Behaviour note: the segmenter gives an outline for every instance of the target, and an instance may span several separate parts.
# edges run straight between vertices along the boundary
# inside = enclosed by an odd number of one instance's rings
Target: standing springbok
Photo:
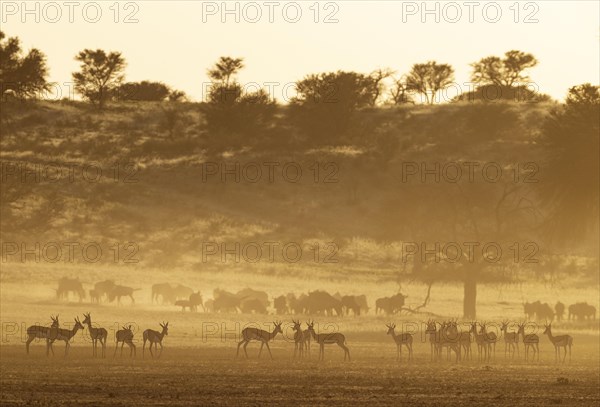
[[[477,329],[477,322],[472,322],[470,332],[473,336],[478,348],[478,359],[480,362],[487,359],[487,351],[488,349],[485,343],[485,336],[479,333]]]
[[[515,347],[517,352],[517,356],[519,356],[519,345],[518,336],[519,336],[518,332],[508,332],[508,321],[503,321],[501,325],[501,332],[503,333],[505,345],[505,351],[504,356],[506,360],[507,354],[507,350],[510,357],[514,359]]]
[[[97,356],[97,344],[99,340],[102,348],[101,353],[101,357],[105,359],[106,342],[108,333],[106,329],[102,328],[93,328],[90,313],[84,314],[84,319],[83,324],[87,324],[92,341],[93,347],[93,357]]]
[[[274,339],[278,333],[283,333],[281,328],[282,322],[273,322],[275,329],[271,332],[252,327],[247,327],[242,330],[242,335],[243,339],[238,343],[236,357],[236,359],[239,355],[239,350],[241,345],[244,344],[243,348],[246,358],[248,358],[248,356],[246,348],[249,342],[253,340],[260,341],[261,343],[261,347],[258,356],[260,358],[264,345],[266,345],[270,355],[272,360],[273,359],[268,342]]]
[[[529,351],[530,346],[533,352],[532,360],[535,360],[535,356],[537,352],[537,359],[539,362],[539,339],[538,335],[534,334],[525,334],[524,329],[526,324],[524,323],[518,325],[518,330],[517,335],[521,334],[523,338],[525,357],[527,363],[528,359]]]
[[[311,333],[312,337],[320,346],[319,360],[324,360],[324,344],[336,344],[344,350],[344,362],[347,357],[350,362],[350,353],[348,348],[345,343],[346,341],[345,336],[341,333],[337,332],[333,333],[317,334],[314,330],[314,322],[307,322],[308,326],[308,331]]]
[[[154,345],[156,351],[157,349],[157,345],[160,344],[161,348],[160,354],[158,356],[159,358],[162,354],[163,348],[162,341],[165,335],[168,335],[168,322],[166,323],[162,322],[160,325],[163,331],[159,332],[154,330],[148,329],[143,332],[143,357],[144,357],[146,341],[150,341],[149,349],[150,353],[154,358],[154,354],[152,352],[152,345]]]
[[[54,356],[54,352],[49,339],[56,336],[59,326],[58,314],[56,317],[51,316],[52,323],[50,327],[43,326],[37,325],[33,325],[27,328],[27,332],[28,338],[26,344],[26,353],[29,354],[29,345],[35,338],[46,339],[46,353],[48,357],[51,349]]]
[[[397,360],[401,361],[402,357],[401,358],[402,346],[404,344],[407,348],[409,353],[408,356],[408,361],[412,360],[413,351],[412,350],[413,336],[409,333],[403,333],[399,335],[396,335],[395,330],[396,325],[391,323],[385,325],[388,329],[387,334],[392,336],[393,339],[396,344],[397,348]]]
[[[305,336],[302,330],[300,321],[295,321],[297,320],[292,319],[294,334],[294,345],[295,343],[294,352],[294,358],[296,358],[298,353],[300,358],[304,358],[305,340]]]
[[[447,360],[451,360],[450,359],[451,350],[455,353],[455,361],[458,362],[462,357],[461,349],[460,336],[458,331],[457,324],[453,321],[446,321],[441,324],[439,332],[438,343],[439,348],[438,352],[441,359],[441,352],[444,347],[447,351]]]
[[[458,327],[458,322],[455,320],[450,322],[450,330],[454,335],[458,335],[458,342],[461,349],[461,358],[472,360],[472,354],[471,343],[472,339],[470,331],[464,332],[461,327],[460,333]],[[450,336],[451,339],[455,336]],[[464,352],[464,357],[462,356]]]
[[[564,348],[564,353],[562,362],[564,363],[566,356],[568,346],[569,352],[569,363],[571,360],[571,349],[573,342],[573,338],[569,335],[565,335],[553,336],[551,330],[551,323],[546,325],[543,334],[548,335],[549,340],[553,343],[555,350],[555,362],[558,362],[560,359],[560,347]]]
[[[133,338],[134,336],[131,324],[127,327],[123,326],[122,329],[117,331],[115,335],[116,341],[116,345],[114,353],[112,358],[115,358],[118,347],[120,341],[121,343],[121,350],[120,354],[122,358],[123,347],[126,342],[130,349],[130,358],[132,355],[136,356],[136,348],[133,342]]]
[[[481,326],[480,333],[482,336],[484,345],[486,348],[487,357],[487,361],[490,361],[492,354],[492,348],[493,350],[494,360],[495,358],[495,349],[497,340],[497,336],[495,332],[486,332],[487,327],[485,321]]]
[[[70,346],[70,341],[76,334],[78,330],[82,329],[83,331],[84,327],[81,323],[78,318],[74,318],[75,324],[72,329],[62,329],[58,328],[56,331],[56,335],[52,335],[49,339],[50,346],[52,346],[52,343],[56,340],[64,341],[66,345],[65,346],[65,352],[64,357],[67,357]]]

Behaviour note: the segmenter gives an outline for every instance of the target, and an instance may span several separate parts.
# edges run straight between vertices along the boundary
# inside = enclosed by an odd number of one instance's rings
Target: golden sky
[[[376,1],[298,2],[226,2],[231,14],[224,14],[223,2],[169,1],[121,1],[116,8],[114,1],[80,2],[71,9],[62,2],[27,2],[28,13],[23,9],[21,1],[2,1],[2,30],[9,36],[19,36],[24,48],[39,47],[48,57],[51,81],[62,83],[71,82],[71,72],[77,69],[75,54],[85,48],[98,48],[122,52],[127,61],[126,79],[130,81],[148,80],[161,81],[182,90],[197,100],[203,96],[203,82],[207,82],[206,69],[221,56],[244,57],[246,66],[238,78],[242,84],[255,83],[270,86],[275,97],[281,101],[285,96],[285,84],[294,82],[307,74],[341,69],[367,73],[379,67],[389,67],[401,74],[408,72],[412,64],[432,60],[451,64],[456,70],[456,84],[467,91],[471,63],[489,55],[501,55],[508,50],[515,49],[533,53],[540,64],[529,72],[540,91],[561,100],[570,86],[586,82],[598,84],[600,68],[599,1],[506,1],[452,2],[427,2],[426,8],[433,13],[423,14],[422,2]],[[455,90],[446,94],[452,98]]]

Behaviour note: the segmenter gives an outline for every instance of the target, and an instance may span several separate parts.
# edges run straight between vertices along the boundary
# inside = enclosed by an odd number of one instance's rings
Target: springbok
[[[437,329],[436,322],[432,320],[428,320],[426,323],[425,334],[429,336],[430,346],[430,361],[434,361],[437,357],[438,348],[437,343]]]
[[[526,335],[524,331],[525,323],[523,323],[518,325],[518,330],[517,335],[521,334],[523,338],[523,341],[525,349],[525,356],[526,362],[528,361],[529,349],[531,347],[534,353],[533,352],[532,360],[535,360],[535,356],[537,352],[537,359],[539,362],[539,339],[538,335],[534,334],[528,334]]]
[[[485,336],[477,331],[477,322],[472,322],[470,332],[473,336],[478,348],[478,359],[480,362],[487,359],[487,352],[488,348],[485,342]]]
[[[482,335],[484,344],[486,348],[487,357],[487,361],[490,361],[492,354],[492,348],[495,360],[495,349],[497,340],[497,336],[495,332],[486,332],[486,324],[485,322],[481,325],[480,334]]]
[[[451,333],[458,336],[458,343],[461,348],[460,353],[461,351],[461,358],[463,358],[463,351],[464,353],[464,359],[472,360],[472,352],[471,345],[472,339],[470,331],[465,332],[461,329],[460,333],[458,329],[458,324],[456,320],[449,322],[449,329]],[[454,338],[454,335],[449,337]]]
[[[253,340],[260,341],[261,343],[261,347],[258,356],[260,358],[264,345],[266,345],[272,360],[273,359],[268,342],[274,339],[278,333],[283,333],[281,328],[282,322],[273,322],[275,329],[271,332],[252,327],[247,327],[242,330],[242,335],[243,339],[238,343],[236,357],[236,359],[239,355],[239,350],[241,345],[244,344],[243,348],[246,358],[249,358],[246,349],[249,342]]]
[[[66,343],[64,356],[67,357],[70,346],[70,341],[76,334],[78,330],[82,329],[83,331],[84,327],[81,323],[78,318],[74,318],[75,324],[72,329],[63,329],[57,328],[57,330],[52,332],[56,332],[56,335],[52,335],[49,339],[50,346],[52,346],[52,343],[56,340],[64,341]]]
[[[448,360],[450,351],[454,351],[458,361],[463,358],[463,349],[464,351],[464,359],[472,359],[471,348],[471,336],[470,332],[459,332],[457,319],[454,319],[447,322],[443,323],[440,331],[442,335],[441,340],[441,347],[447,347],[447,358]]]
[[[116,338],[116,345],[114,353],[112,358],[115,358],[118,347],[120,341],[121,343],[121,350],[120,354],[122,358],[123,347],[126,342],[130,349],[130,358],[132,355],[136,356],[136,348],[133,342],[133,338],[134,336],[131,325],[127,326],[127,327],[123,326],[122,329],[117,331],[115,336]]]
[[[462,358],[460,338],[457,326],[457,324],[453,321],[442,322],[439,332],[438,339],[438,354],[441,360],[441,352],[443,348],[447,348],[447,360],[450,360],[450,352],[453,351],[456,357],[455,361],[458,362]]]
[[[393,339],[396,344],[397,348],[397,360],[401,360],[402,345],[405,345],[407,348],[409,353],[408,356],[408,361],[412,360],[413,351],[412,350],[413,336],[409,333],[403,333],[399,335],[396,335],[395,330],[396,325],[391,323],[385,325],[388,329],[387,334],[392,336]]]
[[[46,353],[48,357],[50,349],[54,356],[54,352],[49,339],[56,336],[59,326],[58,314],[56,317],[51,316],[52,323],[50,327],[43,326],[37,325],[33,325],[27,328],[27,332],[28,338],[26,344],[26,351],[29,355],[29,346],[32,341],[36,338],[42,339],[46,339]]]
[[[319,360],[324,360],[324,344],[336,344],[344,350],[344,362],[347,357],[350,362],[350,353],[348,348],[345,343],[346,341],[345,336],[341,333],[337,332],[333,333],[317,334],[314,330],[314,322],[307,322],[308,326],[308,330],[312,336],[313,339],[320,345]]]
[[[307,329],[303,331],[302,330],[302,334],[304,339],[304,347],[305,345],[304,352],[308,352],[308,356],[310,359],[311,353],[311,334],[309,330]]]
[[[501,325],[501,332],[503,333],[505,345],[505,351],[504,356],[506,360],[507,350],[510,357],[514,359],[515,347],[517,352],[517,356],[519,356],[519,349],[518,332],[508,332],[508,321],[503,321]]]
[[[546,325],[543,334],[548,335],[549,340],[553,343],[555,350],[555,362],[558,362],[560,359],[560,347],[564,348],[564,353],[562,362],[564,363],[566,358],[567,350],[567,346],[569,349],[569,363],[571,360],[571,349],[573,342],[573,338],[569,335],[565,335],[553,336],[551,330],[551,323]]]
[[[461,358],[461,345],[458,339],[458,331],[454,332],[451,324],[446,322],[439,324],[442,326],[438,332],[436,321],[430,320],[426,322],[426,328],[425,332],[429,337],[431,353],[431,361],[439,359],[441,360],[441,354],[442,348],[446,347],[448,351],[447,358],[449,359],[450,352],[451,350],[455,352],[457,363]]]
[[[305,336],[302,330],[300,321],[295,321],[297,320],[292,319],[292,323],[294,324],[293,329],[295,331],[294,336],[294,345],[295,343],[294,352],[294,359],[299,353],[299,357],[302,358],[304,357],[305,340]]]
[[[102,358],[105,358],[106,342],[108,333],[106,329],[102,328],[93,328],[90,313],[84,314],[84,319],[83,324],[87,324],[91,339],[92,339],[93,349],[93,357],[97,356],[97,344],[99,340],[102,348],[101,355]]]
[[[143,357],[144,357],[146,341],[150,341],[149,349],[150,353],[154,358],[154,354],[152,352],[152,345],[154,345],[156,351],[157,349],[157,345],[160,344],[161,348],[160,354],[158,356],[159,358],[162,354],[163,348],[162,341],[165,335],[168,335],[168,322],[166,323],[162,322],[160,325],[163,331],[159,332],[154,330],[148,329],[143,332]]]

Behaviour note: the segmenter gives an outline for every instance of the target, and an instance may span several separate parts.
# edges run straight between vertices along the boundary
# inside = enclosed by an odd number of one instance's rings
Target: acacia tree
[[[505,57],[490,56],[482,59],[478,62],[471,64],[473,68],[473,72],[471,76],[472,81],[481,85],[513,86],[529,82],[530,78],[524,71],[537,65],[538,61],[532,54],[516,50],[512,50],[505,53]]]
[[[388,68],[383,69],[379,68],[371,73],[370,77],[372,78],[373,82],[373,93],[371,102],[371,106],[375,106],[379,98],[383,92],[385,87],[383,81],[388,78],[392,76],[395,72]]]
[[[437,93],[452,83],[454,79],[454,70],[449,64],[439,64],[433,60],[428,62],[414,65],[407,76],[407,85],[409,89],[424,95],[428,104],[433,104]]]
[[[275,112],[276,103],[270,95],[262,89],[252,92],[244,93],[241,85],[236,81],[235,76],[243,66],[241,58],[237,59],[222,56],[213,69],[208,70],[210,78],[218,82],[211,87],[208,94],[207,103],[202,107],[211,139],[211,148],[219,150],[238,147],[257,143],[259,138],[269,131],[272,125]]]
[[[436,282],[460,282],[463,286],[463,318],[475,319],[477,315],[477,297],[478,285],[483,282],[510,281],[516,270],[524,270],[535,267],[538,259],[537,246],[529,242],[535,242],[535,228],[541,218],[536,206],[529,198],[533,189],[529,184],[516,184],[507,178],[491,183],[462,179],[456,183],[443,183],[423,184],[418,176],[413,182],[399,184],[397,198],[388,202],[389,210],[388,222],[399,225],[395,232],[403,243],[403,256],[400,275],[429,284]]]
[[[220,58],[214,66],[214,67],[208,70],[208,75],[211,79],[219,82],[223,85],[228,86],[230,85],[231,78],[241,70],[244,66],[243,62],[243,58],[220,57]]]
[[[410,89],[409,88],[405,77],[403,77],[399,79],[394,79],[394,83],[389,92],[390,98],[390,102],[395,105],[399,105],[407,103],[414,103],[411,98],[409,94]]]
[[[297,96],[292,99],[290,109],[292,121],[308,136],[325,144],[339,141],[346,133],[350,126],[351,119],[357,110],[371,105],[376,91],[373,80],[370,76],[354,72],[338,71],[334,72],[309,75],[296,83]]]
[[[594,242],[597,250],[598,238],[600,166],[598,153],[600,146],[600,94],[599,87],[588,83],[572,87],[569,91],[565,104],[552,112],[543,125],[541,143],[547,155],[543,182],[540,182],[539,189],[544,202],[548,202],[549,210],[548,226],[552,236],[562,243],[567,242],[575,243],[579,248],[583,242]]]
[[[75,85],[75,90],[85,98],[102,109],[106,101],[114,90],[119,86],[124,78],[123,72],[126,65],[125,60],[119,52],[113,52],[107,53],[103,50],[99,49],[95,50],[85,49],[74,58],[81,63],[80,71],[72,74]]]
[[[20,97],[30,97],[43,90],[48,90],[49,86],[46,79],[48,72],[45,55],[37,49],[32,49],[24,56],[18,38],[14,37],[7,38],[4,32],[0,31],[0,95],[8,90],[12,90]]]

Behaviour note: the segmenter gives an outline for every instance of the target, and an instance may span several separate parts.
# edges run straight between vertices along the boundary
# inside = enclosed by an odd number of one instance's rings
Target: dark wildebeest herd
[[[596,318],[596,308],[592,305],[590,305],[585,302],[581,302],[571,305],[567,308],[562,302],[558,301],[553,309],[549,304],[536,301],[532,303],[527,302],[523,304],[524,312],[530,320],[535,319],[553,321],[556,317],[556,320],[560,321],[564,319],[565,310],[568,310],[568,320],[592,320]]]

